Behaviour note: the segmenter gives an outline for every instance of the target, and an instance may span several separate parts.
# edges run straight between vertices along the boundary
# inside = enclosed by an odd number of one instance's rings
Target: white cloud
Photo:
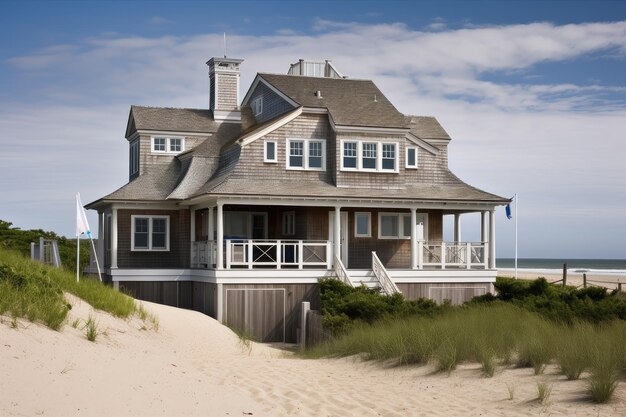
[[[556,256],[565,235],[573,256],[619,256],[626,242],[613,231],[626,228],[618,208],[626,206],[626,145],[622,138],[626,127],[625,85],[536,84],[537,79],[518,77],[515,83],[489,80],[489,73],[525,71],[540,63],[553,62],[576,66],[576,59],[589,54],[605,54],[620,60],[626,51],[626,22],[600,23],[557,26],[547,23],[466,28],[436,32],[415,31],[402,24],[374,25],[316,20],[313,35],[281,30],[266,36],[229,35],[229,55],[246,58],[242,68],[242,95],[257,71],[284,73],[297,58],[332,59],[340,71],[352,77],[373,79],[398,108],[405,113],[437,116],[454,139],[450,149],[450,165],[461,178],[479,187],[507,196],[520,192],[525,217],[533,222],[524,224],[526,240],[521,252],[526,256]],[[142,104],[183,107],[207,107],[208,96],[207,58],[222,54],[222,33],[183,37],[101,36],[73,44],[48,48],[8,60],[24,76],[45,79],[40,104],[13,102],[0,106],[0,132],[12,143],[0,155],[1,170],[10,174],[0,177],[0,192],[9,197],[0,204],[0,212],[10,220],[19,218],[27,227],[51,226],[63,233],[71,233],[71,197],[79,189],[85,201],[101,197],[126,181],[127,149],[123,136],[129,104]],[[597,228],[604,230],[614,252],[598,251],[588,255],[574,235],[598,235]],[[506,222],[499,230],[503,248],[509,250],[510,225]],[[27,202],[37,201],[47,209],[34,210]],[[59,204],[60,196],[69,196],[69,206]],[[610,93],[618,98],[609,101],[603,96]],[[597,213],[597,219],[584,221]]]

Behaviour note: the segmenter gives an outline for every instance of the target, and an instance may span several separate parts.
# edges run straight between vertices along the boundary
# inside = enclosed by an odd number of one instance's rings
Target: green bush
[[[572,324],[580,320],[589,321],[595,323],[607,322],[617,319],[626,320],[626,300],[622,296],[615,292],[608,294],[605,288],[593,287],[578,289],[574,287],[551,285],[543,277],[533,281],[517,280],[506,278],[497,278],[495,285],[497,296],[489,295],[474,298],[471,303],[488,303],[496,301],[506,301],[528,310],[539,313],[552,320]]]
[[[389,316],[395,317],[399,316],[404,317],[412,315],[431,316],[447,308],[449,305],[439,306],[431,300],[423,299],[412,301],[405,300],[402,294],[396,294],[389,296],[382,294],[379,289],[372,289],[362,286],[354,288],[335,279],[321,279],[319,284],[324,327],[336,335],[346,333],[357,321],[370,324]]]

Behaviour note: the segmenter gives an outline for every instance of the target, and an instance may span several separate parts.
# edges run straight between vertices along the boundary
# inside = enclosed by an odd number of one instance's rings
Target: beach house
[[[212,58],[207,62],[210,81],[209,109],[198,109],[131,106],[126,131],[129,150],[127,185],[85,206],[99,213],[97,250],[104,265],[106,279],[116,287],[142,299],[201,311],[231,326],[245,328],[261,340],[295,342],[301,301],[311,301],[313,309],[319,304],[318,279],[332,276],[349,284],[377,287],[389,295],[400,291],[408,300],[422,297],[459,303],[492,290],[495,279],[495,209],[509,200],[465,184],[447,168],[450,137],[435,118],[401,114],[372,81],[344,77],[330,61],[316,62],[301,60],[291,65],[287,74],[258,73],[244,96],[240,97],[240,59]],[[461,240],[461,215],[479,212],[481,239],[476,243]],[[453,217],[454,238],[443,241],[444,215]]]

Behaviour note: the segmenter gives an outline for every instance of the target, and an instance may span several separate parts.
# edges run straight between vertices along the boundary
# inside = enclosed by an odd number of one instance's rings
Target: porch
[[[318,240],[224,239],[222,265],[227,269],[313,269],[330,270],[334,269],[335,261],[333,257],[333,242],[329,240]],[[489,269],[488,258],[488,242],[437,242],[417,241],[417,249],[416,264],[399,269],[432,270],[459,269]],[[218,261],[218,246],[217,241],[192,241],[191,246],[191,268],[212,269],[217,269]]]

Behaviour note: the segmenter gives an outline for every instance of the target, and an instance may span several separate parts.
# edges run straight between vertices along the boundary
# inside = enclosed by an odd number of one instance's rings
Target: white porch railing
[[[348,285],[352,287],[354,287],[354,285],[351,280],[347,271],[343,263],[339,257],[335,256],[335,262],[334,266],[335,272],[337,279]]]
[[[483,242],[461,242],[457,243],[443,242],[434,243],[424,242],[418,242],[418,268],[420,269],[432,267],[444,269],[449,268],[464,268],[468,269],[475,268],[488,268],[487,255],[487,243]]]
[[[372,270],[379,282],[380,286],[384,292],[388,295],[392,295],[401,292],[396,285],[391,279],[387,271],[380,260],[376,254],[376,252],[372,252]]]
[[[301,269],[315,267],[322,267],[326,269],[332,269],[331,242],[325,241],[281,240],[225,240],[226,269],[245,267],[249,269],[258,268],[296,268]]]
[[[217,247],[215,241],[196,241],[192,242],[191,249],[191,268],[212,268],[215,263],[216,257],[217,257],[216,252]]]

